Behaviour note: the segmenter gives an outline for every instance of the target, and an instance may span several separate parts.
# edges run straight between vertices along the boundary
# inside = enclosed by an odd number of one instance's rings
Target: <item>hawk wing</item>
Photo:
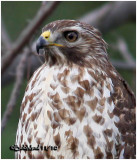
[[[135,107],[136,109],[136,104],[135,97],[133,93],[130,88],[126,82],[112,66],[114,72],[107,72],[109,73],[111,78],[114,85],[114,93],[110,96],[112,96],[112,99],[115,105],[115,109],[113,111],[114,115],[117,115],[120,119],[121,120],[117,123],[114,124],[118,127],[118,129],[121,134],[122,145],[119,145],[118,148],[119,149],[118,156],[120,158],[135,158],[136,152],[136,117],[135,113],[136,113]],[[114,73],[115,71],[116,75]]]

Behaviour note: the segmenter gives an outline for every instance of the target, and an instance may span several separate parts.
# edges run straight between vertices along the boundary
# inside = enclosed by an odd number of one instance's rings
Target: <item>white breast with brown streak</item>
[[[115,147],[118,143],[115,137],[119,136],[119,132],[117,128],[114,123],[120,120],[119,118],[113,115],[114,104],[110,97],[110,93],[113,92],[113,85],[111,79],[102,71],[98,69],[90,69],[79,67],[75,65],[71,67],[66,66],[58,67],[60,66],[49,67],[44,64],[34,74],[27,87],[24,98],[22,102],[21,117],[19,121],[16,142],[17,145],[21,145],[25,144],[35,146],[39,144],[43,146],[54,146],[58,145],[58,151],[52,151],[46,152],[40,151],[26,152],[22,151],[17,153],[16,157],[21,158],[107,158],[106,150],[115,157],[116,151]],[[96,73],[103,74],[107,77],[104,79],[98,79]]]

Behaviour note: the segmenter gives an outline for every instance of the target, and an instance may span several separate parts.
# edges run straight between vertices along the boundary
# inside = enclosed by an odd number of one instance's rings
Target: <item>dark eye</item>
[[[64,32],[64,37],[65,37],[67,41],[71,42],[75,42],[78,38],[78,33],[74,31],[68,31]]]

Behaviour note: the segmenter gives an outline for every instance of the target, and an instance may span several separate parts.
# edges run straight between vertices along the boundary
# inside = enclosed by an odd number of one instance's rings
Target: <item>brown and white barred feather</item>
[[[16,158],[87,158],[97,158],[95,159],[104,158],[135,158],[135,101],[134,96],[125,82],[111,65],[106,55],[105,44],[100,35],[95,32],[95,29],[76,21],[64,21],[57,21],[50,24],[45,29],[51,28],[51,30],[58,30],[67,27],[74,27],[77,23],[81,28],[97,35],[86,42],[92,42],[88,44],[86,50],[80,48],[81,53],[79,53],[81,55],[87,52],[87,56],[75,63],[76,57],[71,59],[67,56],[66,62],[62,63],[63,61],[61,56],[61,52],[72,52],[68,48],[56,49],[56,60],[54,57],[54,64],[51,57],[46,57],[46,63],[41,66],[33,75],[26,89],[21,108],[21,113],[19,121],[16,139],[16,145],[20,146],[25,145],[37,147],[38,144],[42,146],[58,146],[57,151],[23,151],[16,152]],[[98,43],[94,43],[98,38],[101,46],[97,47]],[[78,48],[77,49],[77,53],[72,50],[73,55],[78,53]],[[91,43],[96,44],[90,47]],[[82,38],[90,38],[86,36]]]

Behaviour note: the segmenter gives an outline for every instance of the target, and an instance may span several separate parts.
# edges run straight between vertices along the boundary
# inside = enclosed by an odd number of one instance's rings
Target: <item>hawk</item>
[[[59,20],[49,24],[44,27],[36,45],[37,52],[43,51],[45,55],[45,63],[35,71],[27,86],[21,107],[16,139],[16,143],[19,151],[16,152],[16,158],[42,158],[51,158],[64,158],[68,159],[77,158],[85,159],[90,158],[94,159],[115,158],[135,158],[135,104],[135,99],[134,95],[127,84],[111,64],[108,59],[106,48],[107,46],[100,33],[98,30],[91,26],[75,20]]]

